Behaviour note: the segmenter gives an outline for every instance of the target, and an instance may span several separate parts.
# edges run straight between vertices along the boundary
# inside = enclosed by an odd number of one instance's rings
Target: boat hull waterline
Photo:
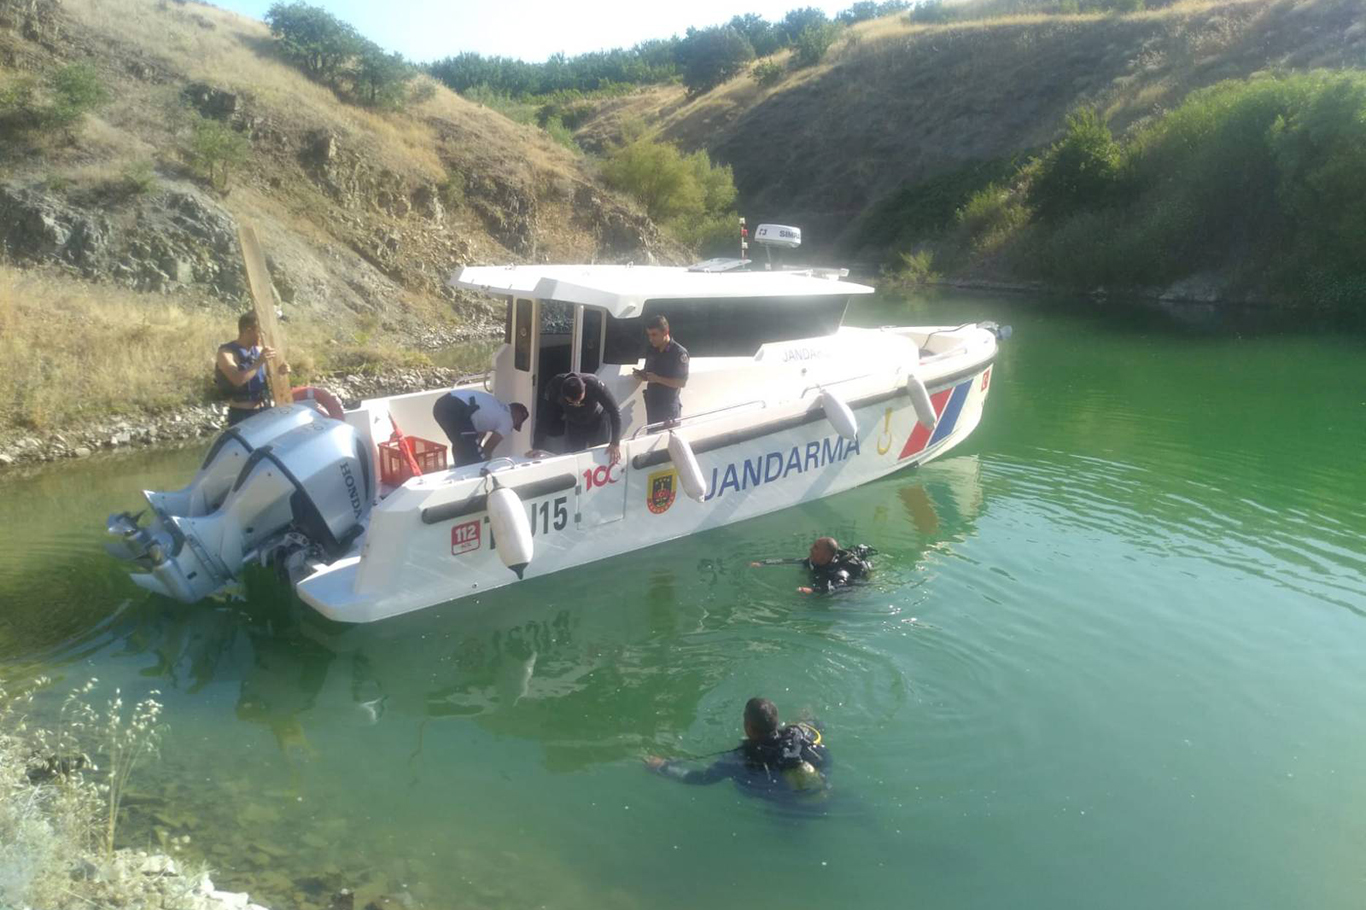
[[[818,408],[773,421],[781,427],[774,432],[739,431],[745,440],[709,449],[710,434],[697,433],[694,445],[708,490],[700,503],[685,496],[675,467],[668,458],[666,434],[639,441],[653,444],[642,452],[629,446],[623,463],[611,466],[602,447],[498,473],[521,498],[533,528],[535,556],[524,570],[524,579],[536,578],[819,499],[942,456],[963,441],[979,424],[990,385],[990,356],[929,389],[938,419],[931,430],[920,423],[909,396],[899,390],[850,401],[859,430],[856,441],[842,438]],[[357,552],[317,570],[296,585],[299,596],[322,614],[343,622],[368,622],[487,592],[519,580],[500,558],[485,503],[489,482],[477,477],[464,482],[432,477],[412,480],[373,511],[365,538]]]

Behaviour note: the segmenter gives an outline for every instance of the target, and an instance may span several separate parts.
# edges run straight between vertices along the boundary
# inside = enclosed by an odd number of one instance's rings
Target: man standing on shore
[[[662,315],[655,315],[646,323],[646,332],[650,347],[646,354],[643,370],[633,370],[634,375],[648,383],[644,393],[647,423],[671,425],[681,417],[680,390],[686,386],[688,379],[689,353],[683,346],[672,339],[667,319]]]
[[[261,409],[270,406],[270,393],[266,378],[266,362],[274,362],[277,354],[271,347],[260,347],[259,327],[255,312],[246,312],[239,317],[238,324],[239,331],[237,339],[218,346],[215,366],[215,385],[228,400],[228,425],[232,426],[248,418]],[[279,364],[281,373],[289,373],[288,364]]]

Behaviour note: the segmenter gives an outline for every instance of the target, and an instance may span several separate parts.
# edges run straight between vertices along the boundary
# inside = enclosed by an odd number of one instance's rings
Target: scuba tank
[[[825,791],[829,785],[822,770],[828,759],[820,730],[811,724],[800,722],[785,726],[779,730],[774,740],[752,746],[747,757],[753,764],[760,765],[782,779],[789,788],[798,792]]]

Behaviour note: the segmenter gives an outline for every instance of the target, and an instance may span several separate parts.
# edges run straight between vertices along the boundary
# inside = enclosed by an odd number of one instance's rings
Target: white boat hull
[[[852,409],[858,431],[856,441],[842,437],[820,406],[820,390],[814,386],[800,398],[680,427],[676,432],[691,444],[708,487],[700,503],[685,496],[668,454],[667,434],[640,436],[623,442],[623,463],[609,467],[605,448],[506,466],[496,476],[522,498],[534,533],[534,554],[524,571],[525,579],[547,575],[819,499],[942,456],[967,438],[981,421],[997,345],[989,330],[972,328],[961,348],[914,369],[929,391],[937,418],[932,430],[923,425],[907,385],[908,371],[898,366],[851,381],[827,382]],[[327,617],[348,623],[369,622],[488,592],[519,581],[500,558],[485,505],[491,482],[469,468],[410,480],[372,509],[367,530],[350,554],[313,572],[295,585],[300,597]]]

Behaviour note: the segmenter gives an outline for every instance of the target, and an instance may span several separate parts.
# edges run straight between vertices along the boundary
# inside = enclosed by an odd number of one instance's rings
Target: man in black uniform
[[[800,593],[830,593],[850,588],[856,581],[867,579],[872,569],[871,556],[876,555],[876,551],[865,545],[858,545],[851,549],[841,549],[833,537],[820,537],[812,544],[807,558],[770,559],[751,563],[752,567],[787,564],[801,564],[812,573],[812,585],[797,588]]]
[[[533,445],[540,449],[545,436],[565,435],[569,452],[581,451],[607,443],[609,459],[613,465],[620,461],[621,420],[619,407],[611,393],[595,375],[572,373],[556,375],[547,383],[543,397],[545,418],[539,418]]]
[[[632,374],[648,383],[644,393],[647,420],[649,424],[665,423],[670,425],[678,420],[681,414],[679,391],[687,385],[689,356],[686,349],[671,338],[668,321],[663,315],[655,315],[646,323],[646,332],[650,347],[646,354],[643,370],[634,370]]]
[[[830,757],[818,725],[804,722],[779,726],[777,707],[769,699],[756,697],[749,700],[745,707],[743,724],[746,738],[737,747],[722,754],[721,758],[705,769],[688,770],[659,756],[646,756],[645,763],[652,770],[682,783],[708,785],[727,779],[733,779],[739,787],[757,795],[776,798],[796,793],[821,794],[829,789]]]

